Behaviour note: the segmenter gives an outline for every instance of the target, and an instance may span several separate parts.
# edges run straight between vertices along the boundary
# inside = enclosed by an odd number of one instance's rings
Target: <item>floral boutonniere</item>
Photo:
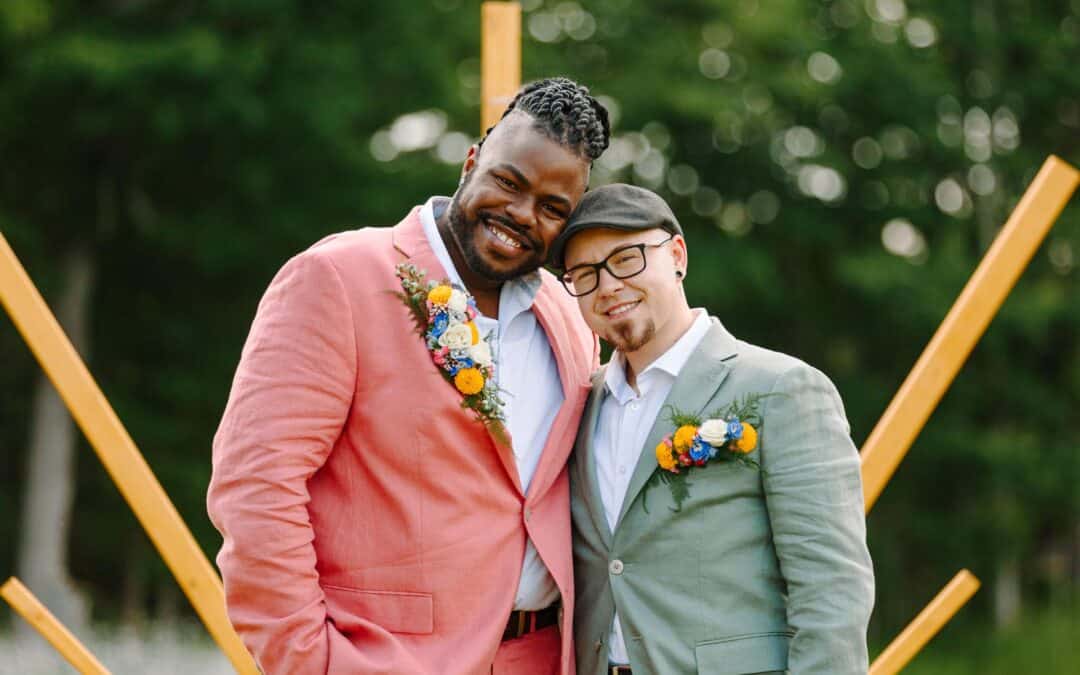
[[[504,425],[503,404],[494,378],[495,372],[491,347],[486,339],[481,338],[474,320],[478,313],[475,301],[465,290],[445,282],[428,281],[424,272],[409,263],[400,263],[395,269],[404,291],[397,294],[406,304],[435,364],[441,373],[463,396],[462,406],[473,411],[479,420],[503,443],[509,445],[509,438]]]
[[[655,471],[646,485],[646,489],[657,483],[669,485],[678,512],[689,495],[690,484],[686,478],[695,468],[716,462],[736,462],[748,467],[760,470],[760,464],[747,456],[756,448],[762,420],[758,410],[760,401],[769,394],[751,394],[719,411],[715,411],[704,418],[669,407],[669,419],[675,431],[666,435],[655,449],[659,471]]]

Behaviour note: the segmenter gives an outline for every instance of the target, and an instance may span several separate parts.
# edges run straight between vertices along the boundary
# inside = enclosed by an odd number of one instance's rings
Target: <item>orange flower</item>
[[[655,447],[655,452],[659,466],[664,469],[670,471],[676,467],[676,461],[672,451],[672,447],[666,442],[661,442]]]
[[[454,383],[457,389],[463,394],[467,396],[477,394],[483,389],[485,381],[483,376],[479,369],[475,368],[467,368],[459,371],[454,378]]]
[[[686,451],[692,446],[694,438],[697,433],[697,427],[693,425],[683,425],[675,432],[673,440],[675,449],[681,453]]]
[[[427,300],[437,305],[443,305],[447,303],[450,298],[453,289],[447,285],[439,285],[430,291],[427,296]]]
[[[757,431],[749,424],[743,421],[742,426],[742,434],[740,439],[735,443],[735,447],[738,452],[746,454],[751,452],[756,448],[758,437]]]

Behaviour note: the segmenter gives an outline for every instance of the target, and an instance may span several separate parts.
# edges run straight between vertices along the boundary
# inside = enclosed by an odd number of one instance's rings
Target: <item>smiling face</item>
[[[593,331],[628,357],[635,368],[643,367],[662,354],[682,335],[693,321],[693,315],[687,303],[677,271],[685,272],[687,260],[685,240],[676,234],[665,245],[645,248],[646,267],[641,273],[626,279],[616,279],[605,269],[600,272],[596,290],[577,299],[582,316]],[[638,244],[658,244],[671,236],[660,228],[643,231],[625,231],[602,228],[582,230],[567,243],[564,266],[570,271],[577,265],[599,263],[621,249]]]
[[[534,128],[531,116],[516,111],[500,122],[484,142],[482,151],[471,150],[464,166],[463,182],[455,194],[448,213],[450,231],[465,262],[474,274],[490,281],[505,281],[535,270],[543,264],[553,241],[564,229],[567,219],[584,193],[588,180],[590,161]]]

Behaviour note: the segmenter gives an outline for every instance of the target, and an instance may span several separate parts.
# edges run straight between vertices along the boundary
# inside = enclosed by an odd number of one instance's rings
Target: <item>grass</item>
[[[102,664],[113,673],[151,673],[165,675],[225,675],[234,673],[228,661],[199,625],[168,625],[148,626],[142,629],[97,627],[88,635],[77,636]],[[76,671],[60,657],[45,640],[31,631],[21,640],[12,632],[0,633],[0,675],[69,675]]]
[[[972,624],[953,630],[947,628],[925,647],[903,671],[904,675],[1025,675],[1029,674],[1050,675],[1074,675],[1080,672],[1080,605],[1076,602],[1026,617],[1010,629],[996,630],[991,626]]]

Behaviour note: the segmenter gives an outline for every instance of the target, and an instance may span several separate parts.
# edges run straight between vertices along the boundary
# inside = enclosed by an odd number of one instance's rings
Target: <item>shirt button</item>
[[[618,469],[618,473],[623,476],[626,472],[626,467],[624,466],[619,466]]]
[[[631,410],[635,410],[635,411],[639,409],[640,405],[638,402],[632,402],[629,406]]]
[[[609,564],[609,570],[611,574],[617,575],[621,575],[624,569],[624,565],[622,561],[618,559],[614,559]]]

